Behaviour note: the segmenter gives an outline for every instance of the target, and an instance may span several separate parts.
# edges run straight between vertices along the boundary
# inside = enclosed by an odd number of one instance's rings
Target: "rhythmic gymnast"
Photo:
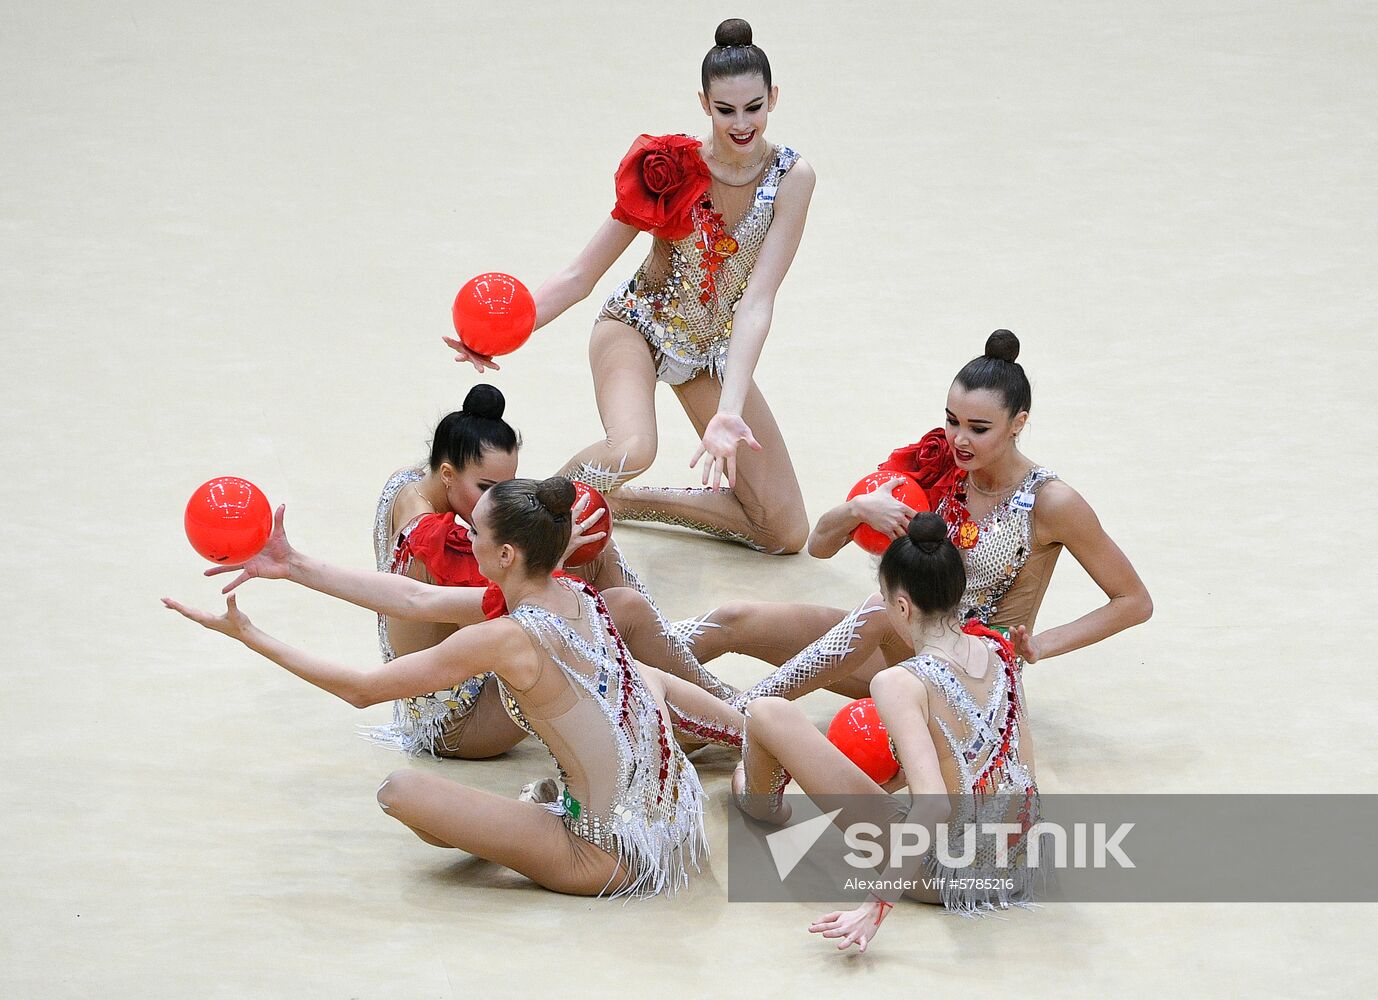
[[[537,329],[585,298],[641,231],[655,237],[642,267],[603,304],[590,340],[590,361],[605,437],[572,457],[562,471],[607,493],[615,519],[682,525],[774,553],[798,552],[808,537],[808,521],[799,485],[781,432],[753,377],[771,324],[776,293],[797,251],[815,181],[813,170],[793,149],[766,141],[766,124],[779,96],[766,54],[755,44],[747,21],[724,20],[702,64],[700,103],[712,126],[703,141],[686,136],[640,136],[618,168],[616,206],[578,257],[536,290]],[[623,486],[652,465],[658,442],[654,397],[657,380],[669,383],[702,440],[689,466],[703,462],[700,488],[675,489]],[[447,336],[458,360],[471,362],[480,372],[496,364]]]

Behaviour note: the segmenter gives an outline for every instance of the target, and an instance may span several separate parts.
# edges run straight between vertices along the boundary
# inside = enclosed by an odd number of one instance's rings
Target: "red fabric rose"
[[[894,450],[886,461],[878,466],[878,470],[903,472],[912,476],[924,489],[929,498],[931,509],[936,510],[938,503],[947,491],[958,471],[943,429],[939,427],[929,431],[919,442]]]
[[[695,229],[690,212],[708,189],[711,179],[707,166],[698,150],[702,144],[695,138],[680,135],[654,136],[643,134],[634,142],[615,173],[616,202],[611,214],[614,219],[667,240],[677,240],[687,236]]]
[[[458,522],[454,513],[438,514],[424,514],[402,542],[394,560],[394,567],[401,565],[409,557],[419,559],[439,585],[484,587],[488,585],[488,580],[480,574],[467,527]]]

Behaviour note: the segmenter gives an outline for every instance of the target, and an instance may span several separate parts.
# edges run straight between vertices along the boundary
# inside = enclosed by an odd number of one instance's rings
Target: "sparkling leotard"
[[[394,718],[392,724],[364,728],[364,735],[375,742],[402,750],[412,755],[428,752],[434,754],[439,741],[461,724],[474,707],[490,673],[482,673],[452,688],[427,695],[400,699],[394,702]],[[392,509],[397,496],[403,488],[422,479],[425,472],[416,468],[402,469],[389,478],[379,498],[375,518],[373,539],[378,571],[407,574],[411,568],[411,560],[398,558],[409,531],[415,527],[416,520],[404,527],[394,541],[391,530]],[[380,651],[384,662],[391,662],[397,655],[392,645],[388,616],[380,614],[378,618],[378,635]]]
[[[1021,711],[1009,714],[1011,694],[1017,699],[1018,675],[1012,687],[1010,674],[1000,666],[997,641],[987,638],[982,640],[993,655],[991,676],[979,682],[964,675],[945,660],[924,653],[898,664],[924,682],[929,690],[929,726],[935,740],[946,746],[956,770],[949,793],[953,810],[948,822],[950,858],[963,856],[962,831],[965,823],[1016,823],[1023,831],[1010,839],[1004,865],[999,865],[992,836],[976,836],[974,860],[956,869],[942,864],[932,850],[923,857],[924,874],[930,879],[937,878],[944,907],[964,915],[1026,902],[1037,872],[1026,865],[1026,831],[1039,820],[1039,798],[1031,767],[1021,756],[1020,745],[1024,722]],[[999,767],[990,767],[995,753],[1002,754]],[[989,685],[989,692],[982,696],[979,687]]]
[[[504,703],[513,720],[545,745],[556,762],[564,788],[560,800],[549,805],[572,833],[618,858],[631,878],[616,894],[647,895],[674,890],[687,882],[689,865],[696,867],[698,853],[707,851],[703,825],[703,792],[694,768],[670,734],[657,701],[631,659],[595,590],[566,578],[562,584],[579,597],[580,613],[573,621],[539,605],[523,604],[509,614],[527,632],[542,663],[536,682],[522,691],[500,680]]]
[[[695,231],[683,239],[672,241],[656,238],[650,254],[634,276],[619,286],[600,311],[599,319],[616,319],[641,332],[655,353],[660,381],[680,385],[705,370],[718,379],[723,378],[735,307],[745,290],[772,221],[776,191],[783,178],[799,159],[799,154],[788,147],[777,146],[757,186],[752,202],[738,222],[715,241],[708,237],[723,220],[710,206],[694,206]],[[714,190],[721,191],[727,186],[714,181]],[[730,253],[714,253],[719,250],[736,245]]]
[[[1032,523],[1032,512],[1037,495],[1044,484],[1059,477],[1045,467],[1033,467],[1014,492],[995,505],[979,522],[979,535],[975,547],[962,551],[967,573],[967,584],[962,601],[963,612],[967,618],[979,618],[984,624],[1010,626],[1021,624],[1031,626],[1061,546],[1047,546],[1035,553]],[[1027,587],[1019,589],[1020,601],[1006,600],[1021,573],[1032,562],[1039,572]],[[951,489],[940,502],[937,511],[943,514],[954,498]]]

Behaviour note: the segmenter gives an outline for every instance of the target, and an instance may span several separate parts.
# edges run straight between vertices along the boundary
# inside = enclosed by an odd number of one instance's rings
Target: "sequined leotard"
[[[694,232],[674,242],[656,238],[650,254],[633,277],[622,284],[605,303],[598,318],[619,320],[639,331],[654,351],[660,381],[679,385],[706,370],[719,379],[723,378],[735,307],[746,288],[773,217],[775,196],[779,185],[800,156],[788,147],[776,146],[755,188],[754,198],[734,226],[725,228],[722,214],[709,202],[693,208]],[[733,189],[714,180],[712,190],[721,210]]]
[[[1011,627],[1021,624],[1031,627],[1061,549],[1060,545],[1045,546],[1036,551],[1031,517],[1037,495],[1046,482],[1059,478],[1048,469],[1036,466],[1029,471],[1016,489],[978,521],[979,534],[976,546],[962,551],[967,573],[967,584],[962,601],[963,613],[969,618],[979,618],[984,624]],[[950,489],[939,503],[937,513],[944,514],[955,500]],[[1022,574],[1027,582],[1015,588]]]
[[[1031,515],[1037,495],[1045,483],[1058,477],[1046,468],[1033,467],[1010,496],[1000,501],[978,522],[980,530],[976,546],[961,551],[967,571],[967,584],[960,607],[963,616],[989,625],[1010,628],[1021,623],[1031,628],[1062,545],[1035,547]],[[883,610],[883,603],[866,601],[851,611],[840,622],[732,700],[739,708],[764,695],[791,698],[842,679],[855,667],[847,662],[861,629]],[[691,638],[704,623],[699,619],[688,619],[673,626],[682,635]],[[953,495],[950,489],[936,507],[940,514],[946,510]]]
[[[643,896],[674,890],[687,882],[689,866],[697,867],[697,853],[707,851],[703,827],[703,792],[694,768],[673,738],[657,701],[636,667],[595,590],[590,586],[564,577],[561,583],[579,598],[579,615],[568,619],[542,606],[523,604],[509,614],[527,633],[542,664],[535,683],[521,691],[500,680],[504,702],[512,719],[544,744],[554,758],[564,786],[560,799],[546,807],[562,817],[570,832],[618,858],[628,872],[629,882],[613,893]]]
[[[400,699],[394,703],[394,718],[392,724],[364,729],[365,735],[376,742],[399,749],[413,755],[428,752],[434,754],[449,736],[461,730],[465,719],[474,707],[490,673],[484,673],[471,678],[456,687],[422,696]],[[373,539],[378,571],[407,574],[411,568],[411,559],[402,558],[407,533],[416,526],[416,520],[405,526],[393,540],[391,526],[393,504],[402,489],[424,477],[422,469],[402,469],[390,477],[379,498],[375,518]],[[385,663],[395,659],[388,616],[379,614],[378,633],[380,651]]]
[[[1010,651],[1008,665],[999,657],[1000,645],[995,639],[982,638],[992,655],[989,675],[981,680],[973,679],[943,659],[922,653],[898,665],[923,681],[929,690],[929,731],[940,748],[946,748],[942,768],[953,809],[949,819],[948,858],[962,858],[965,845],[960,832],[966,823],[1015,823],[1024,831],[1009,838],[1004,866],[997,863],[994,840],[989,834],[975,837],[975,857],[967,864],[952,868],[942,864],[933,850],[923,856],[924,875],[942,879],[939,890],[945,908],[966,914],[1025,902],[1033,885],[1036,871],[1025,864],[1025,832],[1039,819],[1039,797],[1032,770],[1031,747],[1023,748],[1024,720],[1019,699],[1019,664]]]

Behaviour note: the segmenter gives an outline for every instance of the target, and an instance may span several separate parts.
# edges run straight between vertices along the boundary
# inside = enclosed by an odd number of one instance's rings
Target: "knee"
[[[615,468],[619,462],[621,466],[620,472],[628,476],[640,473],[648,469],[655,459],[658,447],[657,435],[653,430],[649,431],[643,428],[631,431],[608,431],[607,444],[612,454]]]
[[[384,812],[393,815],[406,802],[421,772],[408,769],[400,769],[393,772],[384,779],[376,793],[377,802]]]
[[[710,621],[724,631],[734,633],[749,622],[752,614],[752,602],[742,601],[731,601],[718,607],[711,613]]]
[[[762,731],[768,732],[777,727],[793,712],[797,711],[796,707],[790,704],[786,699],[774,696],[768,696],[752,700],[744,710],[752,734]]]
[[[810,529],[806,516],[801,511],[778,518],[775,522],[760,525],[756,532],[756,543],[768,553],[778,555],[795,554],[803,550],[808,540]]]

